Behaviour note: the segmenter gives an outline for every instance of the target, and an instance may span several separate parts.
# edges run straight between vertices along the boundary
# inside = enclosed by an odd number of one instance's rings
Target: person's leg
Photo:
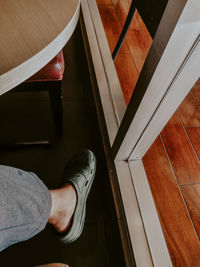
[[[54,226],[59,232],[63,232],[67,230],[69,227],[71,223],[72,215],[73,215],[76,204],[76,198],[77,200],[76,193],[74,188],[71,184],[67,183],[66,184],[61,187],[61,188],[54,190],[50,190],[51,195],[52,199],[52,206],[50,216],[48,222]]]
[[[0,166],[0,251],[15,243],[29,239],[44,229],[48,222],[52,224],[60,234],[60,240],[67,244],[76,240],[82,232],[85,219],[86,200],[92,184],[96,168],[96,162],[94,154],[90,151],[84,150],[77,155],[67,164],[63,180],[63,185],[58,189],[52,190],[48,190],[41,180],[33,173],[6,166]]]
[[[52,205],[52,201],[50,192],[40,179],[33,173],[6,166],[0,166],[0,251],[15,243],[28,239],[35,235],[44,229],[47,223],[49,218]]]

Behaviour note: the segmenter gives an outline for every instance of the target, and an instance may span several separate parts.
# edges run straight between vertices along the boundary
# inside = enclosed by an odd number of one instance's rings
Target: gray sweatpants
[[[10,167],[0,165],[0,251],[15,243],[26,240],[32,237],[44,229],[47,223],[50,214],[51,206],[51,196],[47,188],[39,178],[33,173]]]

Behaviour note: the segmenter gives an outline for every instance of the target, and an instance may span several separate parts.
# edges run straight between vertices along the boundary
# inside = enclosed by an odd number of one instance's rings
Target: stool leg
[[[62,136],[63,132],[63,116],[62,97],[62,81],[55,81],[57,82],[52,82],[51,85],[48,90],[50,99],[52,114],[53,114],[54,122],[56,130],[56,134],[59,136]]]
[[[112,56],[112,57],[114,61],[117,56],[119,51],[123,43],[127,33],[130,25],[132,21],[136,9],[134,4],[136,3],[132,0],[131,6],[130,7],[129,12],[127,16],[126,20],[121,33],[117,43],[114,49]]]

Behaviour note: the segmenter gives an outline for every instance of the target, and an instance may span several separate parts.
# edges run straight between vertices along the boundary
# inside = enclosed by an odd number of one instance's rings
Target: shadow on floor
[[[33,266],[46,263],[55,262],[62,262],[74,267],[88,267],[125,266],[122,251],[114,208],[105,162],[104,154],[93,101],[86,60],[79,26],[78,26],[73,36],[64,49],[66,68],[63,85],[64,130],[63,137],[55,137],[52,115],[51,114],[48,96],[45,92],[6,94],[0,97],[0,118],[1,124],[0,139],[6,141],[33,140],[48,138],[53,139],[53,144],[51,149],[38,148],[32,149],[26,149],[15,151],[0,151],[0,161],[2,165],[8,165],[34,172],[41,178],[48,188],[53,188],[60,184],[63,169],[67,160],[75,153],[81,149],[86,148],[91,149],[96,154],[97,160],[97,173],[92,190],[88,199],[86,223],[83,233],[78,241],[68,246],[62,244],[56,237],[49,225],[39,234],[30,240],[16,244],[12,246],[0,253],[0,266],[7,267],[19,266],[23,267]],[[105,221],[109,222],[113,229],[109,234],[109,240],[107,239],[106,231],[107,227]],[[114,244],[111,250],[112,245],[108,245],[109,241]],[[106,210],[110,206],[112,211]]]

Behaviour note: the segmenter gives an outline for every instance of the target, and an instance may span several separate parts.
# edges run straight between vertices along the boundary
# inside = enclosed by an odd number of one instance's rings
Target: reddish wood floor
[[[128,104],[135,86],[152,42],[151,37],[146,28],[138,12],[136,12],[129,29],[127,36],[121,49],[115,61],[115,65],[126,103]],[[112,53],[119,37],[127,15],[129,8],[130,4],[129,0],[97,0],[97,2],[102,20],[110,49]]]
[[[200,266],[200,140],[200,79],[192,89],[188,95],[175,113],[144,157],[143,161],[158,213],[170,255],[174,266]],[[151,44],[152,40],[138,12],[136,13],[123,46],[115,62],[115,64],[126,103],[128,104]],[[130,0],[97,0],[98,5],[104,27],[110,48],[112,53],[119,36],[130,5]]]
[[[198,97],[200,93],[200,85],[197,83],[192,89],[162,131],[144,157],[143,161],[158,213],[170,255],[174,266],[200,266],[200,122],[199,118],[200,106]]]

